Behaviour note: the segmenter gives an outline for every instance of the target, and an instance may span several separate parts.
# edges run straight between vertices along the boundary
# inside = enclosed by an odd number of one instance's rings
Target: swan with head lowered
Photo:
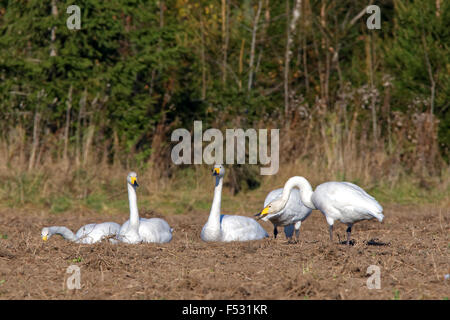
[[[284,187],[272,191],[268,194],[264,202],[264,210],[255,215],[260,219],[272,222],[274,228],[273,233],[275,239],[278,233],[277,226],[284,226],[284,232],[289,241],[291,241],[295,229],[296,242],[298,241],[300,228],[303,221],[309,216],[313,209],[307,207],[301,202],[299,189],[292,189],[287,183]],[[272,202],[278,199],[279,200],[283,198],[288,198],[286,205],[276,212],[272,210],[270,214],[268,213]]]
[[[94,224],[88,224],[80,228],[75,235],[71,230],[66,227],[62,226],[58,226],[44,227],[41,232],[41,236],[44,241],[46,241],[55,234],[59,234],[64,238],[70,241],[78,243],[91,244],[95,243],[107,238],[116,236],[120,229],[120,225],[116,223],[112,222],[104,222],[106,223]]]
[[[382,206],[371,196],[358,186],[349,182],[326,182],[319,185],[314,192],[309,182],[304,177],[296,176],[290,178],[285,184],[282,197],[273,201],[266,206],[261,213],[263,215],[268,215],[276,213],[283,209],[289,201],[289,195],[293,188],[298,188],[300,193],[300,199],[305,206],[311,209],[318,209],[323,213],[329,226],[330,241],[332,241],[333,224],[337,220],[347,225],[347,244],[350,244],[351,229],[354,223],[364,220],[369,220],[375,218],[381,222],[384,218]]]
[[[173,230],[165,220],[158,218],[153,218],[149,219],[143,218],[139,218],[137,203],[136,188],[139,186],[137,182],[137,174],[134,172],[130,172],[127,177],[127,183],[129,203],[130,213],[130,219],[125,222],[120,228],[120,230],[116,239],[122,242],[134,244],[139,243],[163,243],[170,242],[172,238],[172,232]]]
[[[213,175],[216,179],[213,201],[209,217],[201,232],[201,239],[205,241],[214,241],[221,242],[258,240],[268,237],[267,232],[262,228],[260,224],[253,219],[249,217],[234,215],[220,215],[221,203],[221,196],[223,183],[223,179],[225,172],[223,165],[216,165],[213,169]]]

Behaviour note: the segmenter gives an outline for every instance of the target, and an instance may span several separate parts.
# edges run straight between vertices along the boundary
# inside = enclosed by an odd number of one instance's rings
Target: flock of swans
[[[282,188],[274,190],[267,195],[264,204],[264,208],[260,213],[256,214],[257,220],[270,221],[274,227],[273,232],[275,239],[278,233],[277,226],[283,226],[286,237],[291,241],[294,233],[298,241],[301,223],[316,209],[322,212],[329,226],[330,241],[334,241],[332,233],[334,222],[337,220],[347,225],[347,244],[350,244],[351,229],[354,223],[375,218],[381,222],[384,218],[381,205],[361,188],[354,184],[347,182],[328,182],[320,184],[314,192],[309,182],[303,177],[295,176],[289,179]],[[58,234],[70,241],[78,243],[92,244],[106,239],[113,243],[125,242],[130,244],[145,243],[166,243],[171,241],[173,230],[165,220],[158,218],[145,219],[139,217],[136,192],[138,185],[136,172],[130,172],[127,177],[127,185],[130,214],[130,218],[121,226],[114,222],[107,222],[96,224],[88,224],[80,228],[75,234],[66,227],[60,226],[44,227],[41,232],[42,240],[47,241],[53,234]],[[267,238],[268,234],[255,219],[245,216],[221,214],[221,197],[225,168],[221,165],[215,165],[212,172],[215,177],[214,196],[209,217],[201,232],[201,240],[206,241],[212,241],[221,242],[257,240]]]

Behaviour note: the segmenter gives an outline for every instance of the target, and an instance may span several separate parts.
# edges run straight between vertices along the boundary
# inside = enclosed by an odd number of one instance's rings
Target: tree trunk
[[[153,91],[155,80],[156,80],[157,72],[156,68],[153,68],[151,76],[150,84],[149,89],[149,93],[150,97],[153,93]],[[164,15],[165,5],[163,0],[161,0],[159,4],[160,4],[160,31],[163,29],[164,25]],[[161,52],[162,46],[161,36],[158,41],[158,42],[157,52]],[[160,59],[158,63],[159,65],[159,69],[161,69],[161,63]]]
[[[223,83],[226,83],[227,75],[227,55],[228,51],[229,35],[229,0],[222,0],[222,32],[223,52],[222,73],[222,79]]]
[[[427,69],[428,76],[430,81],[430,95],[431,93],[430,100],[430,114],[434,114],[435,95],[436,83],[433,74],[433,69],[431,65],[428,53],[428,48],[427,46],[425,37],[423,33],[421,38],[424,52],[425,61]]]
[[[253,74],[253,69],[255,52],[255,48],[257,31],[262,5],[262,0],[258,0],[258,7],[254,20],[253,24],[252,37],[251,48],[250,55],[249,70],[248,87],[248,91],[250,91],[252,86]]]
[[[36,155],[37,149],[39,145],[39,137],[40,127],[39,129],[40,123],[41,115],[39,111],[38,112],[38,107],[36,107],[35,116],[34,115],[33,134],[33,138],[32,147],[29,160],[28,169],[28,170],[32,170],[33,169]]]
[[[263,45],[260,46],[260,50],[258,54],[257,63],[254,72],[254,77],[257,74],[259,69],[264,50],[264,44],[266,41],[267,29],[269,25],[270,21],[270,11],[269,0],[265,0],[264,5],[265,9],[263,27],[262,25],[262,30],[260,34],[260,41]]]
[[[239,84],[238,82],[239,90],[243,89],[242,88],[242,80],[243,64],[243,60],[245,44],[245,38],[243,38],[241,44],[240,54],[239,59]]]
[[[440,0],[436,0],[436,16],[438,17],[440,16],[440,12],[441,2]]]
[[[66,121],[64,135],[64,143],[63,160],[67,169],[68,166],[68,146],[69,138],[70,120],[70,116],[72,105],[72,93],[73,89],[72,85],[70,85],[68,93],[68,98],[66,102],[67,107],[66,112]]]
[[[289,0],[287,0],[286,3],[287,27],[287,39],[285,57],[284,80],[284,89],[285,111],[285,116],[287,116],[289,108],[289,94],[290,96],[289,87],[289,72],[290,58],[292,54],[291,48],[292,40],[295,35],[297,21],[300,16],[301,0],[296,0],[292,14],[292,18],[290,22],[289,19],[290,12],[289,5]]]
[[[79,103],[80,108],[79,110],[77,122],[76,141],[76,145],[75,160],[77,168],[80,164],[81,148],[82,148],[81,144],[82,140],[82,120],[84,116],[85,112],[85,108],[87,99],[87,92],[86,88],[85,88],[82,96]]]
[[[323,76],[323,96],[326,107],[329,103],[329,88],[330,66],[330,62],[329,41],[325,34],[322,38],[322,52],[325,52],[325,68]],[[321,7],[321,23],[323,30],[327,30],[326,13],[326,0],[322,0]]]
[[[56,26],[53,26],[51,30],[51,36],[50,55],[51,57],[56,56],[57,56],[56,45],[55,47],[56,33]],[[51,4],[52,8],[52,15],[56,20],[56,18],[58,15],[58,11],[56,3],[56,0],[52,0]]]
[[[205,48],[204,29],[203,19],[201,15],[200,17],[201,33],[201,53],[202,73],[202,86],[201,99],[204,100],[206,99],[206,69]]]

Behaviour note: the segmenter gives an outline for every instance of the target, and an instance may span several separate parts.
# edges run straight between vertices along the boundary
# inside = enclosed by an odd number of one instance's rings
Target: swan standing
[[[218,241],[222,242],[237,241],[259,240],[268,237],[267,233],[258,222],[251,218],[237,215],[220,215],[221,201],[221,196],[223,183],[223,179],[225,172],[223,165],[215,165],[213,171],[213,175],[216,179],[213,202],[208,220],[201,230],[201,239],[205,241]]]
[[[58,226],[44,227],[41,232],[42,240],[47,241],[53,234],[58,234],[62,236],[66,239],[77,243],[92,244],[100,241],[105,238],[116,236],[120,229],[120,225],[116,223],[112,222],[104,222],[106,223],[94,224],[88,224],[80,228],[75,235],[71,230],[66,227],[62,226]]]
[[[146,218],[139,218],[139,216],[137,204],[136,189],[139,186],[137,182],[137,174],[134,172],[130,172],[127,177],[127,183],[130,213],[130,219],[125,222],[120,228],[117,238],[119,241],[132,244],[144,242],[149,243],[163,243],[170,242],[172,238],[172,229],[165,220],[158,218],[144,219]]]
[[[273,234],[275,239],[278,233],[277,226],[284,226],[284,232],[287,238],[291,241],[295,229],[296,240],[298,241],[301,224],[311,213],[312,209],[307,207],[301,202],[299,189],[292,189],[290,185],[286,184],[284,188],[280,188],[272,191],[268,194],[264,202],[264,209],[272,202],[280,198],[287,198],[287,203],[280,211],[268,214],[268,209],[265,209],[256,215],[260,219],[267,221],[269,220],[274,226]]]
[[[332,240],[332,234],[334,221],[337,220],[347,224],[347,244],[350,244],[351,229],[354,223],[363,220],[369,220],[375,218],[381,222],[384,218],[382,206],[371,196],[358,186],[352,183],[346,182],[327,182],[319,185],[314,192],[309,182],[304,177],[296,176],[289,179],[286,183],[284,188],[286,193],[280,198],[273,201],[263,209],[262,213],[272,214],[278,212],[283,209],[288,201],[287,196],[294,187],[298,188],[300,192],[300,198],[304,205],[311,209],[318,209],[324,214],[329,227],[330,242]]]

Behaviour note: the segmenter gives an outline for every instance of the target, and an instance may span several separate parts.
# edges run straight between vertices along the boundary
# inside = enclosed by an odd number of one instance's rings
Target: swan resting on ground
[[[350,244],[351,229],[354,223],[364,220],[369,220],[375,218],[381,222],[384,218],[382,206],[371,196],[358,186],[349,182],[326,182],[319,185],[314,192],[309,182],[304,177],[296,176],[290,178],[286,183],[284,188],[287,195],[295,187],[299,189],[300,193],[300,198],[304,205],[311,209],[318,209],[323,213],[329,226],[330,241],[332,241],[332,234],[334,221],[337,220],[343,223],[347,224],[347,244]],[[288,197],[284,196],[271,202],[262,212],[267,212],[268,215],[276,213],[283,209],[286,205],[288,201]]]
[[[213,201],[209,217],[201,232],[201,239],[204,241],[216,241],[221,242],[259,240],[268,237],[267,232],[262,228],[260,224],[253,219],[249,217],[234,215],[220,215],[221,203],[221,196],[223,183],[223,179],[225,172],[223,165],[215,165],[213,169],[213,174],[216,178]]]
[[[141,243],[163,243],[170,242],[172,238],[172,234],[173,230],[165,220],[158,218],[153,218],[149,219],[143,218],[139,218],[139,216],[137,204],[136,189],[139,186],[137,182],[137,174],[134,172],[130,172],[127,177],[127,183],[130,213],[130,219],[125,222],[120,228],[117,238],[119,241],[132,244]]]
[[[80,228],[75,235],[71,230],[66,227],[62,226],[58,226],[44,227],[41,232],[42,240],[47,241],[53,234],[58,234],[62,236],[66,239],[77,243],[92,244],[101,241],[101,240],[109,237],[116,236],[120,229],[120,225],[116,223],[112,222],[104,222],[106,223],[94,224],[88,224]]]
[[[296,241],[298,241],[300,228],[302,223],[311,213],[312,209],[307,207],[301,202],[299,189],[292,189],[290,185],[286,184],[284,188],[280,188],[272,191],[268,194],[264,202],[264,208],[260,213],[256,214],[257,218],[266,221],[270,221],[274,226],[273,234],[275,239],[278,233],[277,226],[284,226],[284,232],[289,241],[291,241],[294,231],[295,230]],[[286,198],[288,199],[286,204],[280,211],[268,214],[270,203],[279,198]]]

